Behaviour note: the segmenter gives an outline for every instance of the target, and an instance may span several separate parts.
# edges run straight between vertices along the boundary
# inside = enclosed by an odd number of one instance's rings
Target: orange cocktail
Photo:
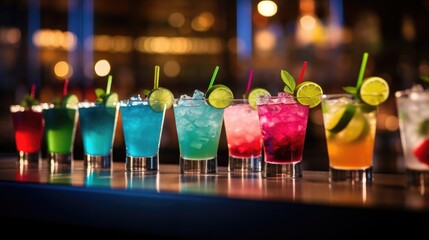
[[[322,101],[322,106],[329,161],[329,165],[331,169],[344,170],[364,170],[372,168],[374,144],[376,129],[376,107],[363,104],[358,102],[356,98],[348,94],[333,94],[331,95],[324,95]]]

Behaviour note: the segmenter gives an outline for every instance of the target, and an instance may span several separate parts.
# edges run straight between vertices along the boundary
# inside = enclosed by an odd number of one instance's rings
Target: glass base
[[[34,164],[38,164],[40,159],[41,159],[41,153],[40,151],[36,152],[29,153],[21,151],[19,151],[18,154],[18,163],[22,165]]]
[[[348,182],[353,184],[358,183],[372,183],[373,179],[372,167],[366,169],[350,170],[337,169],[330,167],[329,174],[329,181],[332,182]]]
[[[183,174],[208,174],[217,173],[217,157],[205,160],[191,160],[180,157],[179,163],[180,167],[180,173]]]
[[[144,157],[134,157],[126,155],[126,162],[125,167],[126,171],[158,171],[159,167],[158,156]]]
[[[267,178],[280,179],[293,179],[302,178],[302,175],[301,162],[297,162],[285,164],[277,164],[269,163],[265,162],[264,164],[263,177]]]
[[[71,164],[72,162],[72,153],[64,153],[66,154],[60,153],[48,152],[48,161],[51,165],[60,164]]]
[[[257,157],[241,158],[230,156],[229,155],[228,167],[228,171],[233,172],[260,172],[262,169],[262,161],[263,161],[261,156]]]
[[[407,169],[406,172],[406,182],[408,186],[429,186],[429,171],[419,171]]]
[[[108,154],[110,155],[102,156],[98,156],[86,154],[84,154],[84,159],[83,157],[84,163],[84,167],[88,169],[106,169],[111,167],[112,157],[112,153]]]

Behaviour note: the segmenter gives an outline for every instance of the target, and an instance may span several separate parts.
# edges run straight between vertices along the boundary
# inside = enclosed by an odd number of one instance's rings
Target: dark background
[[[121,99],[125,99],[151,86],[153,82],[153,70],[155,65],[161,66],[160,85],[171,89],[176,98],[185,93],[190,94],[195,89],[206,89],[216,64],[220,67],[216,82],[228,85],[237,97],[243,93],[250,67],[255,70],[253,85],[266,88],[274,95],[283,89],[283,83],[280,78],[280,70],[285,69],[297,77],[304,60],[309,63],[304,79],[315,81],[321,85],[325,93],[342,92],[341,86],[353,85],[357,78],[363,51],[370,54],[365,76],[381,76],[389,82],[391,92],[388,100],[379,107],[377,134],[374,156],[374,171],[379,172],[403,172],[401,146],[399,138],[394,92],[422,82],[420,76],[429,76],[429,0],[397,1],[286,0],[277,2],[278,12],[272,17],[264,17],[257,12],[258,1],[200,0],[159,0],[153,1],[139,0],[2,0],[0,4],[0,92],[2,99],[0,106],[0,154],[16,154],[9,105],[16,103],[28,92],[32,83],[37,85],[36,96],[42,101],[48,102],[61,93],[63,84],[53,73],[54,65],[60,61],[68,61],[74,69],[70,80],[69,91],[75,92],[82,100],[91,98],[95,87],[104,87],[107,77],[95,75],[87,65],[102,59],[109,60],[113,77],[112,91],[117,91]],[[320,106],[310,110],[303,162],[305,170],[326,170],[328,165]],[[141,37],[178,37],[201,40],[195,51],[176,53],[172,49],[162,52],[149,52],[135,46]],[[167,111],[161,142],[160,163],[178,163],[179,156],[172,108]],[[77,37],[74,49],[66,49],[46,40],[41,44],[35,44],[35,34],[41,30],[64,33],[69,31]],[[114,147],[114,161],[124,161],[125,155],[121,123],[119,118]],[[309,14],[319,25],[314,29],[302,31],[299,18]],[[225,135],[223,131],[219,148],[219,165],[227,165],[227,149]],[[79,126],[75,144],[75,159],[82,159],[82,145]],[[182,25],[173,26],[169,19],[173,13],[180,13],[184,21]],[[238,44],[236,39],[246,35],[250,39],[245,46]],[[197,29],[192,26],[199,17],[203,28]],[[111,42],[95,42],[106,36]],[[85,47],[92,38],[92,49]],[[44,146],[42,154],[46,155]]]

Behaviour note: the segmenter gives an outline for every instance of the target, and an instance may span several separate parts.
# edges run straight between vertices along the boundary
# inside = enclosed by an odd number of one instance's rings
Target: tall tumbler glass
[[[326,94],[322,96],[322,107],[325,132],[330,170],[330,182],[372,183],[373,180],[373,154],[376,129],[376,118],[377,108],[363,103],[353,95],[347,94]]]
[[[129,99],[131,100],[122,100],[120,103],[120,107],[123,130],[126,152],[126,158],[125,169],[128,171],[157,171],[159,168],[159,161],[158,157],[163,125],[164,121],[166,106],[159,101],[153,100]],[[151,108],[155,105],[164,107],[158,108]]]
[[[259,121],[258,111],[250,106],[247,99],[234,99],[232,104],[224,109],[224,123],[228,148],[228,170],[231,172],[260,172],[262,169],[262,138]]]
[[[113,160],[112,157],[113,145],[116,127],[119,104],[115,103],[111,106],[101,102],[85,102],[87,101],[78,103],[79,118],[81,129],[84,154],[84,166],[87,168],[98,168],[102,169],[106,168],[110,168]]]
[[[267,178],[279,178],[296,179],[302,177],[301,163],[302,159],[308,118],[309,107],[299,103],[295,97],[281,93],[277,96],[267,97],[262,96],[257,99],[258,111],[261,132],[263,137],[264,159],[263,177]]]
[[[420,187],[429,186],[429,90],[424,91],[420,85],[417,85],[412,88],[402,91],[397,91],[395,95],[399,119],[399,124],[400,134],[404,158],[404,162],[406,173],[406,177],[407,185]]]
[[[19,163],[22,163],[26,165],[29,163],[38,163],[41,158],[41,148],[44,131],[44,122],[41,105],[34,105],[29,108],[26,108],[19,105],[10,105],[10,111],[12,116],[14,131],[15,140],[16,146],[19,156]]]
[[[224,109],[215,108],[209,105],[205,99],[198,99],[186,98],[184,99],[175,99],[173,104],[180,154],[180,173],[185,174],[208,174],[217,172],[217,153],[222,126]]]
[[[43,104],[43,114],[45,122],[45,135],[47,146],[47,150],[48,160],[50,164],[71,164],[73,160],[73,153],[75,136],[78,120],[78,114],[77,107],[68,106],[66,107],[60,107],[53,104]]]

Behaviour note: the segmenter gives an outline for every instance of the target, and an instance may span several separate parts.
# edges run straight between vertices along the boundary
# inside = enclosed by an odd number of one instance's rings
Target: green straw
[[[155,67],[154,83],[154,89],[157,89],[159,84],[159,76],[160,68],[157,64]]]
[[[112,79],[112,75],[110,75],[109,74],[108,79],[106,90],[106,94],[110,94]]]
[[[216,67],[213,74],[209,85],[207,90],[211,88],[212,87],[218,71],[219,70],[219,66],[216,66]]]
[[[359,75],[357,81],[356,88],[359,89],[362,83],[363,79],[366,66],[368,57],[368,53],[366,51],[363,56],[363,57],[360,69]]]

